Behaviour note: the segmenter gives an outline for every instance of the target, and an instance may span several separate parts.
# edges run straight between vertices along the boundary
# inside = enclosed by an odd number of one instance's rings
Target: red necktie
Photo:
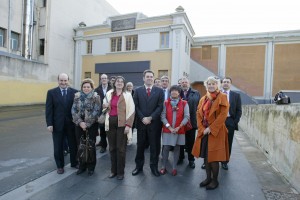
[[[150,88],[147,88],[147,96],[149,97],[151,93]]]

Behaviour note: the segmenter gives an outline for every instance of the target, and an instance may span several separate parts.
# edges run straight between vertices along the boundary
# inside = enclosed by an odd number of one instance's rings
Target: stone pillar
[[[272,101],[272,94],[273,80],[274,62],[274,45],[272,41],[269,41],[267,44],[266,48],[265,61],[264,80],[264,98],[266,101],[266,103],[271,103]]]
[[[226,75],[226,46],[223,44],[222,43],[219,47],[218,65],[218,76],[221,77],[225,77]]]

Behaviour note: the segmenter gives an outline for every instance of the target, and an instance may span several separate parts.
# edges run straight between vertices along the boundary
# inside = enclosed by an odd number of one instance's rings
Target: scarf
[[[177,105],[179,101],[179,98],[175,99],[174,100],[171,96],[170,98],[170,103],[172,107],[173,112],[174,111],[175,111],[179,110],[177,109]]]
[[[80,91],[80,96],[79,98],[81,103],[80,104],[80,112],[82,117],[86,116],[85,115],[85,112],[86,110],[89,111],[93,108],[93,101],[90,99],[93,98],[94,92],[94,90],[92,90],[92,91],[87,94],[86,94],[82,91]]]
[[[203,127],[208,127],[209,125],[207,120],[209,116],[209,114],[212,104],[217,97],[220,92],[219,90],[215,90],[217,91],[210,93],[211,92],[207,92],[206,97],[205,101],[204,99],[203,112],[203,117],[202,124],[205,126]]]

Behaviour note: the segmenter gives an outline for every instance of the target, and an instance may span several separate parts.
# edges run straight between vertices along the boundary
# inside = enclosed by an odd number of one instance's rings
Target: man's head
[[[154,81],[154,72],[150,70],[145,70],[143,73],[143,80],[145,85],[149,87],[151,87],[153,85]]]
[[[111,86],[113,86],[115,82],[116,78],[116,76],[111,76],[110,78],[110,82]]]
[[[188,90],[190,87],[190,83],[188,78],[187,77],[183,77],[182,79],[181,77],[181,86],[184,91]]]
[[[169,78],[166,76],[162,76],[160,80],[161,80],[161,85],[163,89],[167,89],[169,86]]]
[[[232,79],[230,77],[226,77],[222,79],[222,82],[221,80],[223,90],[227,90],[226,91],[230,90],[232,82]]]
[[[101,80],[101,84],[103,85],[107,85],[108,81],[108,78],[106,74],[102,74],[100,78]]]
[[[155,78],[157,79],[154,79],[154,85],[157,87],[161,87],[161,80],[159,78]]]
[[[58,75],[58,84],[60,88],[64,89],[68,87],[69,83],[69,78],[67,74],[66,73],[62,73]]]
[[[181,86],[181,83],[182,79],[180,79],[182,78],[178,79],[178,86],[182,87]]]

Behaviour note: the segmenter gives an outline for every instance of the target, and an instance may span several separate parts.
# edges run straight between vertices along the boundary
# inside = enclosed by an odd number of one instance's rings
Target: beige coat
[[[228,161],[229,159],[228,135],[228,131],[226,127],[225,122],[229,109],[229,104],[227,98],[225,94],[220,93],[214,101],[211,107],[208,119],[209,127],[211,131],[208,137],[208,162],[221,161]],[[204,101],[207,97],[206,95],[200,99],[197,110],[197,117],[198,131],[193,148],[192,153],[197,159],[200,155],[201,141],[203,136],[204,136],[203,132],[206,128],[202,125],[203,113],[203,107]]]

